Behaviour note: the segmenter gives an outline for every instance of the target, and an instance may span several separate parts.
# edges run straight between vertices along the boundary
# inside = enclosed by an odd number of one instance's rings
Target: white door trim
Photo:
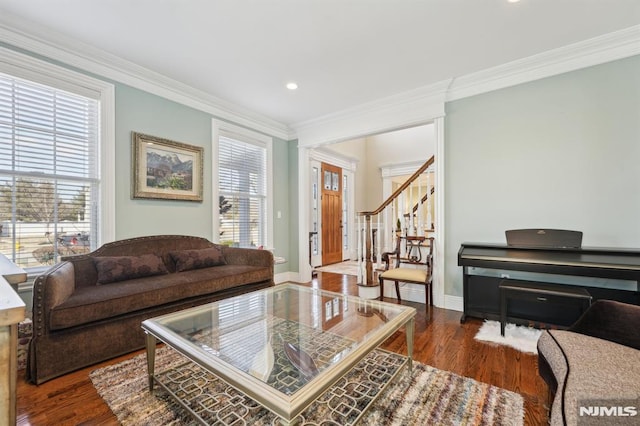
[[[325,150],[321,149],[309,149],[309,161],[308,166],[310,171],[314,164],[326,163],[342,168],[343,175],[347,175],[352,185],[354,181],[355,173],[357,169],[358,160],[354,158]],[[343,261],[350,258],[355,259],[357,256],[356,251],[357,249],[354,243],[356,223],[355,222],[355,193],[353,190],[349,192],[349,199],[347,199],[349,224],[348,224],[350,245],[347,250],[343,250]],[[322,208],[320,202],[318,216],[319,229],[321,229],[322,223]],[[307,181],[307,189],[311,186],[312,173],[309,173],[309,178]],[[319,235],[319,252],[321,253],[322,249],[322,239]],[[312,262],[315,266],[317,262],[317,258],[312,258]],[[307,236],[311,226],[309,222],[308,227]],[[310,210],[307,219],[311,220]],[[308,209],[312,200],[309,199]]]
[[[435,225],[434,269],[432,278],[434,305],[438,307],[442,307],[447,308],[445,294],[445,228],[445,122],[444,117],[439,117],[434,120],[434,128],[436,144],[435,149],[435,215],[434,221]]]

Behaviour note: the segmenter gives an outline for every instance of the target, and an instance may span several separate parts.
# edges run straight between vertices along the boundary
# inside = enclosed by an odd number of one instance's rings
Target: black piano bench
[[[591,304],[592,298],[588,291],[583,288],[578,288],[560,284],[543,283],[510,279],[504,279],[499,283],[500,297],[500,312],[501,334],[504,337],[505,327],[507,322],[508,302],[511,299],[515,299],[537,303],[553,303],[580,308],[581,313],[587,310]]]

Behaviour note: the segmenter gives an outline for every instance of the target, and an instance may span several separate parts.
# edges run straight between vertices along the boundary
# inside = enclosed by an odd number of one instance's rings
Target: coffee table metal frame
[[[193,362],[199,365],[280,417],[283,424],[291,424],[300,413],[349,371],[368,354],[404,326],[406,338],[408,370],[412,371],[414,323],[416,310],[410,307],[372,300],[365,300],[357,297],[310,288],[294,284],[282,284],[274,287],[236,297],[241,298],[251,294],[272,292],[283,289],[306,292],[314,292],[319,296],[346,298],[356,307],[358,303],[363,304],[374,310],[394,309],[400,311],[385,324],[371,332],[365,341],[359,343],[341,360],[322,371],[310,381],[290,396],[283,393],[247,373],[243,372],[224,361],[201,350],[194,350],[194,345],[183,337],[163,326],[160,321],[168,318],[175,319],[188,318],[193,312],[199,312],[206,307],[212,307],[228,299],[143,321],[142,327],[146,334],[146,347],[149,389],[151,393],[156,382],[172,394],[197,419],[204,424],[197,414],[171,392],[155,375],[155,354],[158,341],[163,342]]]

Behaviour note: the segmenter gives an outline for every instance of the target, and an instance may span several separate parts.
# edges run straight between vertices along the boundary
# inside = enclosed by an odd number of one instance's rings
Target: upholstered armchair
[[[414,284],[425,285],[425,302],[427,306],[433,305],[432,288],[433,256],[433,237],[398,237],[394,251],[382,253],[381,258],[385,265],[383,271],[379,274],[380,292],[380,300],[384,299],[384,280],[394,281],[396,290],[397,300],[401,301],[399,282]],[[402,240],[407,240],[407,257],[401,257],[401,248]],[[423,254],[425,248],[427,253]]]

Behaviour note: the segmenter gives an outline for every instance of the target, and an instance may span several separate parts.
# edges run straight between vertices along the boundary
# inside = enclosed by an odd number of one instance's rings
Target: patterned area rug
[[[524,413],[522,397],[516,393],[414,362],[413,376],[404,368],[386,389],[381,384],[386,383],[395,372],[402,367],[402,357],[383,351],[374,351],[355,368],[301,414],[301,425],[348,425],[356,422],[360,425],[421,425],[425,424],[474,425],[522,425]],[[149,393],[146,375],[146,356],[141,354],[123,362],[93,371],[90,377],[96,389],[123,425],[190,425],[196,423],[191,415],[163,389],[157,386],[154,395]],[[184,358],[167,347],[157,350],[156,371],[168,371],[162,379],[174,393],[184,396],[184,392],[194,392],[198,395],[191,400],[191,405],[209,424],[258,425],[278,425],[277,417],[192,363],[185,363]],[[361,409],[374,399],[372,406],[363,414]]]

